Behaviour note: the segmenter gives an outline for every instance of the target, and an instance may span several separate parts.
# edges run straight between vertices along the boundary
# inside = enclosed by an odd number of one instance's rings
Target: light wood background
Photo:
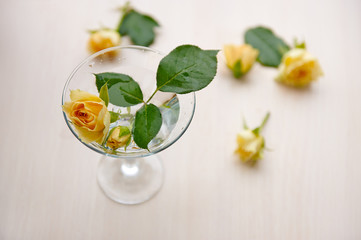
[[[242,1],[236,0],[132,1],[133,5],[141,11],[151,14],[161,23],[153,48],[166,52],[183,43],[195,44],[205,49],[220,49],[226,43],[243,43],[243,32],[248,28],[261,24],[271,28],[291,44],[294,37],[306,40],[309,51],[318,57],[325,73],[324,77],[307,89],[299,90],[281,86],[273,81],[277,69],[261,67],[258,63],[243,80],[234,80],[226,67],[221,52],[217,77],[211,85],[197,94],[197,106],[193,122],[183,137],[174,145],[160,154],[165,168],[165,181],[162,189],[153,199],[141,205],[131,206],[117,204],[106,197],[96,183],[96,173],[99,155],[85,147],[72,136],[64,121],[60,105],[62,88],[69,74],[78,63],[86,57],[87,29],[95,29],[101,26],[116,27],[120,15],[115,9],[125,1],[51,0],[1,0],[0,5],[0,72],[1,76],[0,101],[0,239],[208,239],[286,239],[323,239],[328,240],[361,239],[361,76],[361,2],[357,0],[310,0],[298,1],[278,0],[268,1],[264,0]],[[241,164],[234,154],[236,133],[242,128],[242,115],[247,118],[249,125],[257,126],[267,111],[271,111],[271,117],[263,133],[270,151],[265,152],[265,158],[254,168]]]

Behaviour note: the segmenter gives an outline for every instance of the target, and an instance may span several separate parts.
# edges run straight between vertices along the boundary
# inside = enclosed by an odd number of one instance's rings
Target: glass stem
[[[122,163],[120,166],[120,170],[123,175],[127,177],[133,177],[138,175],[139,174],[140,166],[140,162],[138,158],[134,158],[132,159],[122,159]]]

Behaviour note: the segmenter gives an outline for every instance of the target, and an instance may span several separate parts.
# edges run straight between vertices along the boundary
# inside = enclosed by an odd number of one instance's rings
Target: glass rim
[[[64,100],[65,92],[72,78],[75,74],[85,63],[90,61],[90,60],[95,58],[107,52],[108,52],[119,49],[127,49],[146,50],[164,56],[164,53],[163,53],[159,51],[148,47],[133,45],[127,45],[123,46],[117,46],[104,49],[93,54],[89,56],[79,63],[73,70],[67,79],[67,80],[63,89],[62,98],[62,104],[63,106]]]
[[[117,158],[135,158],[146,157],[160,152],[166,149],[175,143],[185,132],[188,128],[194,116],[196,104],[196,96],[195,92],[184,94],[176,94],[179,95],[193,95],[193,105],[192,112],[190,118],[185,126],[183,127],[181,132],[175,138],[165,145],[160,148],[153,151],[144,152],[140,153],[136,153],[129,155],[124,154],[124,155],[111,154],[101,150],[94,146],[90,144],[84,143],[78,136],[78,135],[70,124],[67,115],[63,110],[63,115],[66,123],[68,127],[76,138],[83,144],[96,152],[106,156]],[[144,50],[158,54],[162,56],[166,56],[162,52],[148,47],[139,46],[135,45],[126,45],[124,46],[118,46],[105,49],[97,52],[89,56],[79,63],[70,74],[64,86],[62,93],[62,101],[61,105],[63,106],[65,102],[65,98],[67,89],[70,82],[79,69],[85,64],[91,60],[103,54],[114,50],[123,49],[127,49]]]

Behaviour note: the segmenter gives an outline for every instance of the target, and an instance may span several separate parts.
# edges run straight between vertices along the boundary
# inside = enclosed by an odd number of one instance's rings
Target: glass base
[[[153,197],[161,188],[163,181],[163,168],[160,159],[154,155],[152,155],[145,158],[132,158],[126,159],[122,158],[102,157],[98,166],[97,178],[100,186],[106,195],[111,199],[119,203],[126,204],[138,204],[146,201]]]

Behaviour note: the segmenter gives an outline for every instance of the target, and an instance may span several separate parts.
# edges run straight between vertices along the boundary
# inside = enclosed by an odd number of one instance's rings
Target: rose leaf
[[[259,55],[257,60],[264,66],[277,67],[281,62],[283,54],[289,50],[290,48],[283,40],[275,35],[270,29],[263,27],[256,27],[247,30],[245,34],[245,42],[255,48],[259,50]]]
[[[134,141],[139,147],[144,149],[148,149],[148,145],[151,140],[156,136],[160,129],[162,124],[162,118],[160,110],[155,105],[151,104],[146,104],[136,112],[135,121],[133,131],[133,135]]]
[[[106,83],[108,90],[109,98],[109,102],[116,106],[125,107],[136,105],[143,102],[143,94],[140,88],[138,83],[129,76],[124,74],[108,72],[103,73],[95,74],[96,79],[96,85],[100,93],[101,87]]]
[[[157,89],[164,92],[171,92],[183,94],[200,90],[207,86],[212,81],[216,74],[217,70],[217,60],[216,56],[219,50],[203,50],[196,46],[190,45],[183,45],[176,48],[161,60],[157,70]]]

